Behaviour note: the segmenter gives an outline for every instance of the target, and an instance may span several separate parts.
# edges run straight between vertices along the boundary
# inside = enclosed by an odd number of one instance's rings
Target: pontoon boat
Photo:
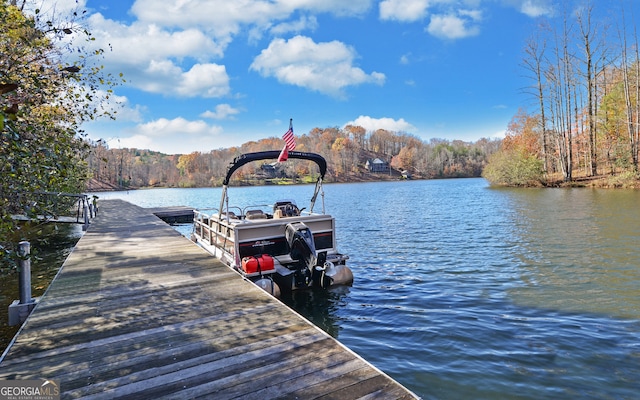
[[[353,281],[353,274],[346,264],[348,256],[340,253],[336,250],[335,219],[325,212],[323,182],[327,167],[325,159],[318,154],[294,151],[288,153],[289,158],[313,161],[319,167],[319,174],[309,208],[299,208],[294,200],[277,200],[266,209],[264,205],[229,206],[228,187],[231,177],[236,170],[250,162],[277,159],[280,151],[266,151],[244,154],[235,158],[228,168],[223,184],[221,201],[218,209],[196,210],[192,239],[227,265],[277,297],[281,290],[286,291],[317,287],[325,288],[336,285],[350,285]],[[322,212],[314,212],[315,203],[319,193],[322,198]]]

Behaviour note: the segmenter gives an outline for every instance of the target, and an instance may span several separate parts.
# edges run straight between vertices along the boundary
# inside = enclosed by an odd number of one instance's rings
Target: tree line
[[[491,154],[499,150],[500,140],[481,139],[475,142],[466,142],[458,140],[433,139],[424,141],[410,134],[379,129],[371,133],[359,126],[347,126],[343,128],[314,128],[309,133],[296,137],[297,150],[321,154],[329,164],[325,181],[341,182],[387,178],[383,175],[371,174],[366,168],[366,161],[377,158],[390,165],[391,169],[388,175],[397,179],[402,171],[407,177],[426,178],[479,177]],[[226,173],[227,167],[234,158],[243,153],[279,149],[284,145],[281,139],[272,137],[246,143],[241,146],[180,155],[168,155],[148,150],[110,148],[102,141],[93,142],[87,160],[92,179],[92,188],[185,187],[203,187],[220,185]],[[281,176],[292,178],[309,175],[315,173],[306,162],[282,163],[278,166]],[[247,165],[235,175],[240,180],[260,174],[261,165]]]
[[[527,89],[535,105],[531,111],[522,110],[512,118],[500,152],[494,155],[483,175],[493,183],[511,185],[544,185],[559,181],[567,183],[580,179],[608,176],[613,186],[636,183],[638,176],[640,133],[640,57],[637,31],[622,3],[596,3],[608,9],[596,13],[595,2],[588,1],[572,12],[565,11],[561,18],[550,21],[542,21],[536,32],[525,44],[522,68],[528,74],[531,84]],[[595,14],[606,15],[611,19],[596,18]]]

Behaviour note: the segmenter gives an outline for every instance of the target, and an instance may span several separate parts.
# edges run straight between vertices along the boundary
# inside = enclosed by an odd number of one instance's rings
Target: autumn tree
[[[539,126],[538,118],[527,114],[524,110],[520,110],[516,116],[510,122],[500,150],[491,156],[488,164],[485,168],[482,175],[492,184],[506,186],[523,186],[540,185],[543,177],[543,162],[541,158],[541,149],[538,132]]]
[[[625,106],[625,126],[628,137],[629,149],[629,155],[633,166],[634,172],[639,173],[640,131],[640,54],[639,45],[635,29],[634,30],[634,47],[630,51],[627,36],[627,29],[624,12],[622,13],[622,26],[619,30],[619,34],[622,45],[622,63],[621,67]]]
[[[359,126],[347,125],[344,129],[351,137],[354,143],[360,148],[365,148],[366,131],[363,127]]]
[[[355,147],[354,143],[347,137],[339,137],[334,140],[331,150],[335,160],[338,161],[336,167],[337,171],[343,174],[346,174],[353,171],[353,169],[357,166],[358,156],[354,151]]]
[[[544,70],[545,66],[546,38],[538,33],[538,37],[531,38],[526,42],[525,49],[525,56],[523,63],[526,70],[531,74],[529,78],[535,83],[530,87],[532,95],[536,98],[540,115],[539,121],[540,125],[539,130],[544,172],[549,170],[549,163],[548,152],[549,150],[546,114],[547,99],[545,95],[545,81]]]
[[[593,5],[590,3],[577,11],[576,17],[578,22],[580,35],[580,45],[583,55],[581,58],[584,83],[583,84],[586,94],[586,110],[588,141],[588,158],[589,174],[593,176],[597,175],[598,160],[597,137],[597,114],[598,102],[597,69],[602,69],[607,62],[603,37],[598,28],[605,29],[602,25],[595,24],[592,17],[593,13]]]
[[[608,34],[611,23],[603,19],[596,19],[595,7],[602,4],[588,0],[570,12],[566,11],[554,26],[542,24],[534,37],[527,42],[523,65],[534,83],[529,87],[538,104],[542,156],[546,170],[550,172],[561,171],[565,181],[572,181],[574,169],[583,168],[585,175],[594,176],[604,171],[611,173],[631,168],[637,174],[640,152],[640,126],[638,122],[640,114],[640,57],[636,28],[629,29],[625,21],[624,2],[606,4],[606,8],[617,6],[623,7],[609,14],[619,19],[612,24],[618,27],[618,44]]]
[[[401,149],[397,156],[393,158],[392,162],[392,166],[398,169],[407,170],[414,172],[417,170],[416,166],[418,159],[418,149],[413,146],[406,146]]]
[[[603,94],[598,111],[599,131],[601,134],[601,146],[603,153],[604,159],[609,167],[609,172],[612,176],[619,169],[625,170],[633,167],[631,156],[630,158],[629,144],[627,111],[628,111],[626,98],[627,90],[624,83],[624,75],[621,70],[611,69],[612,70],[601,75],[606,78],[607,84],[602,86],[607,89]]]
[[[71,15],[61,22],[44,16],[27,1],[12,1],[0,0],[0,175],[0,252],[8,262],[13,254],[13,246],[24,237],[25,225],[20,225],[12,219],[11,214],[44,215],[50,214],[47,204],[36,200],[34,194],[38,192],[81,192],[88,171],[83,160],[89,145],[82,139],[81,122],[98,117],[98,106],[100,102],[99,87],[109,86],[109,77],[104,75],[100,66],[92,65],[93,57],[101,55],[100,51],[89,54],[80,47],[72,48],[62,46],[64,36],[75,36],[91,39],[90,33],[82,28],[78,12]],[[33,15],[27,14],[23,9],[34,9]]]

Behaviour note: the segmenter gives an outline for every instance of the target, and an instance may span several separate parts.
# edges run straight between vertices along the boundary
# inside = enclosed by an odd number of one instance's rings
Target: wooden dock
[[[415,398],[415,395],[281,303],[222,264],[146,210],[120,200],[102,200],[98,214],[0,361],[0,380],[51,379],[59,381],[62,398],[114,399],[119,398],[163,398],[268,399],[281,398],[316,399],[396,399]]]

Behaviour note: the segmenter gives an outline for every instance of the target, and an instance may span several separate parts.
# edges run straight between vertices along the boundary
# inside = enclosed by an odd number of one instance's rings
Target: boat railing
[[[89,226],[91,218],[95,217],[97,213],[97,196],[93,196],[93,201],[90,201],[88,195],[84,194],[38,191],[27,193],[18,193],[17,195],[20,200],[16,203],[25,205],[25,208],[12,216],[14,219],[23,220],[35,220],[47,222],[72,223],[83,224],[83,230],[87,230]]]
[[[206,211],[213,211],[213,213],[205,213],[202,209],[194,211],[194,225],[193,230],[203,240],[208,244],[226,249],[227,251],[231,251],[233,247],[233,230],[226,219],[219,220],[217,217],[218,213],[218,209],[211,208]],[[215,218],[211,217],[215,214]]]
[[[242,208],[238,206],[229,206],[226,212],[224,211],[221,213],[219,208],[212,207],[208,208],[202,208],[195,210],[195,215],[194,220],[205,218],[208,220],[212,216],[216,216],[220,215],[222,220],[226,220],[235,219],[245,221],[261,219],[271,219],[275,217],[275,204],[253,204]],[[296,205],[296,208],[300,215],[308,216],[315,215],[322,215],[321,213],[311,212],[304,207],[299,209]]]
[[[209,207],[207,208],[200,208],[194,211],[196,211],[202,213],[204,212],[202,211],[213,212],[217,213],[219,208]]]
[[[242,213],[242,209],[239,207],[230,207],[238,211],[238,214],[232,211],[220,213],[218,208],[203,208],[194,210],[194,220],[196,220],[200,217],[201,218],[211,219],[209,218],[214,215],[222,214],[223,219],[227,217],[232,218],[239,218]]]

